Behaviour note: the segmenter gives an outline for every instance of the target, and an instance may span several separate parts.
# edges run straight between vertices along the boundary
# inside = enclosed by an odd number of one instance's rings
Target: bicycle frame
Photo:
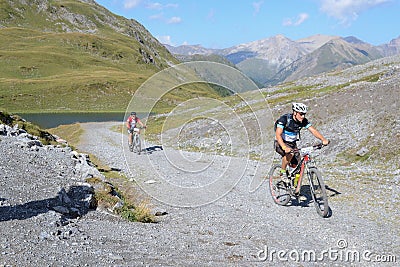
[[[141,152],[140,130],[147,127],[135,127],[129,135],[128,140],[129,138],[128,142],[130,143],[130,151],[133,152],[137,152],[139,155]]]
[[[140,130],[142,129],[145,127],[136,127],[134,128],[139,129],[139,131],[134,131],[132,128],[132,135],[130,136],[131,138],[129,141],[132,143],[134,139],[135,135],[140,136]]]
[[[297,185],[295,189],[295,194],[297,194],[299,193],[301,188],[304,171],[305,169],[306,171],[306,166],[307,164],[311,159],[309,154],[305,154],[301,159],[300,163],[294,168],[290,174],[291,177],[296,173],[298,172],[300,174],[299,178],[297,182]]]

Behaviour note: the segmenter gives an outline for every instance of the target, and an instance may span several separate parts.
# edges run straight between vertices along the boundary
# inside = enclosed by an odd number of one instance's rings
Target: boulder
[[[365,147],[363,147],[357,151],[356,154],[357,156],[362,157],[368,154],[369,153],[369,149]]]

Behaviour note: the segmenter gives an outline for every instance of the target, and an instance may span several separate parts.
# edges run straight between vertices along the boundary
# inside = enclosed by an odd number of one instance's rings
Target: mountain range
[[[202,56],[207,60],[212,54],[224,58],[233,64],[240,70],[255,81],[261,87],[263,87],[279,83],[292,81],[303,77],[315,75],[324,72],[343,69],[352,66],[365,63],[380,58],[388,56],[395,55],[400,53],[400,36],[392,40],[387,44],[376,46],[364,42],[353,36],[345,37],[322,35],[316,35],[294,41],[282,35],[277,35],[268,38],[238,45],[229,48],[219,49],[208,49],[198,45],[184,45],[176,47],[168,45],[165,45],[169,51],[182,60],[191,61],[194,57],[198,59]]]

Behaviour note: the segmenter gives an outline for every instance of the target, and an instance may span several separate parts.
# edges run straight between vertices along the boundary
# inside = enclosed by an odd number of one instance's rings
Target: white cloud
[[[166,23],[171,24],[178,24],[182,22],[182,19],[179,17],[172,17],[166,21],[168,22]]]
[[[174,45],[171,40],[171,36],[167,35],[165,36],[159,36],[156,38],[160,41],[159,42],[163,44]]]
[[[161,10],[163,7],[163,5],[159,3],[155,2],[156,3],[148,3],[146,6],[146,8],[150,9]]]
[[[296,26],[297,26],[301,24],[309,18],[309,15],[306,13],[302,13],[298,15],[298,20],[293,24]]]
[[[265,1],[261,1],[257,2],[253,2],[252,4],[254,9],[254,15],[258,14],[260,10],[262,5],[264,2]]]
[[[177,8],[180,6],[178,4],[170,3],[169,3],[165,5],[165,8]]]
[[[160,13],[152,15],[149,18],[152,20],[160,20],[168,24],[177,24],[181,22],[183,20],[179,17],[175,16],[168,19],[165,18],[164,13],[163,11],[168,8],[176,8],[179,6],[176,4],[170,4],[172,3],[167,4],[163,4],[156,2],[150,2],[146,4],[146,8],[148,9],[155,10],[160,10]]]
[[[146,5],[146,8],[151,9],[157,10],[161,10],[167,8],[178,8],[178,4],[169,3],[164,5],[160,3],[156,2],[151,2]]]
[[[339,20],[344,24],[349,24],[353,20],[357,19],[358,15],[363,11],[370,8],[392,1],[390,0],[322,0],[320,9],[329,16],[333,17]]]
[[[129,9],[135,8],[137,6],[141,3],[141,0],[125,0],[124,3],[124,8]]]
[[[286,18],[283,23],[284,26],[298,26],[300,25],[309,18],[309,15],[306,13],[300,13],[294,21],[292,18]]]

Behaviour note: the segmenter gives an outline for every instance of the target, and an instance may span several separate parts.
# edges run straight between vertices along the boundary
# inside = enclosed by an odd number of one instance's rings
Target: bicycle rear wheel
[[[291,199],[291,197],[288,186],[283,180],[282,182],[282,177],[280,174],[281,167],[280,165],[276,165],[271,168],[271,169],[269,173],[269,186],[271,195],[275,203],[279,205],[287,205]]]
[[[329,210],[328,199],[324,182],[320,173],[317,168],[314,167],[309,169],[308,175],[310,186],[310,190],[313,201],[318,214],[323,217],[327,217]]]

